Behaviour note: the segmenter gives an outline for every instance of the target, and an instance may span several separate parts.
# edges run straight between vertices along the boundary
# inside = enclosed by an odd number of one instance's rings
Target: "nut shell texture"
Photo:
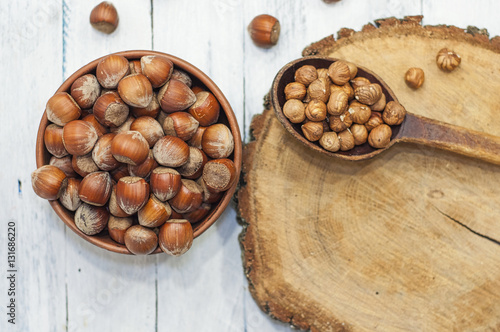
[[[116,9],[113,4],[107,1],[99,3],[91,12],[90,17],[90,24],[97,30],[107,34],[110,34],[115,31],[118,26],[119,21],[119,17]]]
[[[178,167],[186,163],[189,157],[189,146],[184,141],[177,137],[171,136],[165,136],[159,139],[153,148],[154,157],[159,164],[163,166],[172,167]]]
[[[206,130],[203,135],[202,142],[202,146],[203,150],[209,157],[214,158],[226,158],[231,155],[234,149],[234,141],[233,136],[230,129],[225,125],[220,123],[209,126]]]
[[[166,253],[173,256],[178,256],[183,254],[191,248],[193,240],[193,232],[191,224],[187,220],[183,219],[173,219],[169,220],[161,227],[159,235],[159,244],[161,249]]]
[[[280,24],[278,20],[274,17],[266,14],[262,14],[255,17],[250,23],[247,29],[253,42],[259,47],[268,48],[276,45],[279,39],[280,31]]]
[[[31,176],[32,186],[35,193],[42,198],[50,200],[58,199],[62,191],[67,184],[67,178],[65,173],[55,166],[49,165],[45,165],[32,172]]]
[[[76,210],[74,218],[75,224],[78,229],[87,235],[94,235],[100,233],[107,225],[109,218],[109,213],[105,207],[100,207],[87,204],[84,203]]]
[[[80,156],[87,154],[91,152],[95,144],[98,139],[98,135],[94,127],[89,123],[85,121],[81,120],[74,120],[64,126],[63,131],[63,142],[66,149],[69,153],[73,155]]]
[[[76,102],[68,93],[64,92],[57,92],[47,102],[45,111],[47,115],[48,120],[60,126],[63,126],[71,121],[75,120],[79,118],[81,114],[81,110]]]

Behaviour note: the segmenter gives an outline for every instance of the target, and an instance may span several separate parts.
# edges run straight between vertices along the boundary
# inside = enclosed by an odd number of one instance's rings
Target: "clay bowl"
[[[236,166],[238,176],[241,170],[242,152],[242,147],[241,138],[237,121],[232,109],[229,103],[222,92],[212,80],[199,69],[187,62],[174,56],[160,52],[139,50],[114,53],[123,56],[130,60],[138,59],[144,55],[162,55],[167,57],[173,62],[175,67],[186,71],[191,77],[193,81],[193,85],[199,85],[204,87],[216,97],[221,106],[220,116],[218,122],[226,124],[232,132],[234,139],[234,151],[229,158],[233,160]],[[112,240],[106,230],[94,236],[89,236],[81,232],[75,225],[73,217],[74,213],[66,209],[60,204],[58,200],[48,201],[56,213],[67,226],[81,237],[93,244],[101,248],[118,253],[125,254],[131,254],[125,246]],[[218,219],[230,202],[235,191],[238,181],[235,181],[231,188],[226,191],[221,199],[218,203],[213,205],[211,210],[207,216],[201,221],[193,225],[194,237],[198,237],[210,227]],[[44,136],[45,128],[50,124],[44,111],[38,130],[36,145],[36,162],[38,167],[48,164],[51,156],[44,146]],[[82,67],[73,74],[58,88],[57,92],[69,92],[71,86],[74,81],[81,76],[90,73],[95,73],[96,66],[102,58],[99,58]],[[154,253],[158,253],[162,252],[159,246]],[[50,96],[46,96],[48,101]]]

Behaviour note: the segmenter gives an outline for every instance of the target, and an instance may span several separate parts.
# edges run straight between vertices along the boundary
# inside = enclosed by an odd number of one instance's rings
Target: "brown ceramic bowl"
[[[174,64],[175,68],[179,68],[187,72],[191,77],[193,81],[193,85],[201,85],[214,94],[221,106],[220,116],[218,122],[226,124],[231,129],[234,139],[234,151],[229,158],[233,160],[236,166],[238,176],[241,170],[242,152],[242,143],[237,120],[229,103],[222,92],[212,80],[200,70],[191,64],[181,59],[171,55],[159,52],[140,50],[117,52],[129,60],[138,59],[144,55],[162,55],[168,57]],[[75,213],[65,209],[57,200],[49,202],[56,213],[68,227],[84,239],[97,246],[107,250],[123,254],[131,254],[125,246],[112,240],[106,230],[94,236],[89,236],[81,232],[75,225],[73,217]],[[221,199],[212,209],[205,219],[193,225],[194,237],[198,237],[215,222],[229,204],[237,186],[238,181],[237,179],[230,189],[226,191]],[[38,130],[36,146],[36,162],[38,167],[48,164],[51,156],[44,146],[44,136],[45,128],[50,124],[44,111]],[[69,92],[71,86],[74,81],[81,76],[90,73],[95,73],[96,66],[102,58],[99,58],[82,67],[69,77],[59,88],[56,92]],[[158,247],[154,253],[160,253],[162,250]]]

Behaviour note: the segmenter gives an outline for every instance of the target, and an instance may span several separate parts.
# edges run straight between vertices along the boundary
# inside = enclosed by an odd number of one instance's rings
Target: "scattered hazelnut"
[[[391,125],[400,125],[403,121],[406,115],[406,111],[404,107],[399,103],[395,101],[390,101],[386,106],[382,114],[382,118],[386,124]]]
[[[265,48],[269,48],[277,44],[279,39],[280,31],[280,24],[278,20],[274,17],[266,14],[262,14],[255,17],[250,23],[247,28],[251,38],[257,46]]]
[[[387,147],[390,142],[392,134],[392,131],[390,127],[386,124],[382,124],[372,129],[368,137],[368,141],[369,145],[375,148],[383,148]]]
[[[416,68],[415,67],[408,69],[408,70],[405,75],[405,81],[408,87],[412,88],[413,89],[417,89],[421,87],[424,82],[424,71],[420,68]]]
[[[91,12],[90,17],[90,24],[97,30],[107,34],[114,32],[118,25],[119,19],[117,11],[113,4],[107,1],[99,3]]]
[[[456,53],[453,51],[446,48],[442,48],[438,53],[436,57],[436,62],[438,67],[444,71],[446,71],[450,72],[460,65],[461,61],[461,57]]]

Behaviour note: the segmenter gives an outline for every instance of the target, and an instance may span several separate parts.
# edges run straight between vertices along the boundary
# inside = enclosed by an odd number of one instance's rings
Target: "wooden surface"
[[[261,311],[250,294],[241,264],[241,252],[237,237],[242,228],[236,223],[236,210],[230,207],[216,224],[195,242],[192,250],[180,260],[158,255],[154,257],[127,257],[107,252],[86,242],[64,226],[47,202],[35,196],[31,188],[30,173],[35,167],[35,142],[36,132],[46,101],[72,72],[96,58],[115,51],[135,49],[154,49],[184,58],[211,76],[228,98],[237,116],[245,140],[249,139],[249,126],[253,115],[262,112],[262,98],[267,92],[277,71],[287,62],[300,56],[304,47],[345,27],[360,30],[364,24],[383,17],[425,14],[424,24],[451,24],[463,27],[470,25],[488,29],[492,36],[500,34],[500,24],[495,14],[500,10],[498,1],[432,0],[392,1],[345,0],[329,5],[319,0],[237,0],[147,1],[113,0],[120,16],[120,25],[114,34],[108,36],[93,30],[88,23],[89,11],[100,1],[50,0],[45,2],[0,0],[0,48],[3,88],[0,110],[4,118],[0,126],[2,165],[0,173],[2,212],[0,236],[0,276],[1,331],[290,331],[288,324],[276,322]],[[248,37],[246,26],[254,16],[263,13],[275,15],[281,20],[282,32],[278,46],[268,50],[256,48]],[[16,325],[7,324],[7,224],[10,220],[16,223],[17,246]],[[462,204],[474,204],[462,196]]]
[[[500,233],[498,198],[500,194],[500,166],[429,147],[400,143],[370,160],[353,162],[327,156],[307,148],[287,132],[270,109],[254,119],[251,126],[256,140],[246,145],[244,160],[245,185],[239,192],[239,206],[246,228],[241,238],[245,252],[244,263],[252,294],[261,308],[272,316],[301,328],[322,331],[494,331],[500,329]],[[328,38],[310,46],[304,53],[345,59],[374,70],[390,87],[408,111],[468,128],[500,136],[500,125],[496,120],[500,98],[493,83],[500,68],[500,49],[495,39],[491,41],[451,28],[426,28],[419,25],[417,17],[406,21],[392,20],[379,21],[380,28],[368,27],[362,32],[344,31],[338,42]],[[462,57],[462,66],[453,73],[441,73],[435,65],[435,53],[446,46],[457,51]],[[420,66],[426,74],[426,80],[420,91],[409,90],[403,79],[406,68]]]

